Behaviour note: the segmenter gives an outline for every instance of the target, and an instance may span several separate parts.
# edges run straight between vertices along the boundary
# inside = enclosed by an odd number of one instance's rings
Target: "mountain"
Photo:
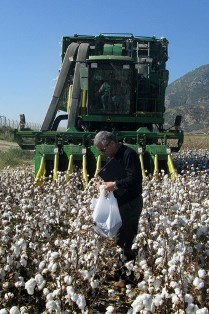
[[[180,78],[169,84],[166,90],[165,104],[166,108],[165,115],[165,119],[166,123],[165,126],[172,126],[176,115],[182,115],[182,129],[186,131],[197,131],[208,132],[209,128],[209,64],[200,67],[186,74]]]

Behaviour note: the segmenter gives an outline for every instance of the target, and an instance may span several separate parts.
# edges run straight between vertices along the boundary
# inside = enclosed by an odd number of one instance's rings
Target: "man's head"
[[[114,134],[110,132],[106,131],[101,131],[95,136],[94,141],[94,145],[96,146],[100,153],[101,153],[108,157],[112,157],[115,156],[116,153],[119,145],[117,140]]]

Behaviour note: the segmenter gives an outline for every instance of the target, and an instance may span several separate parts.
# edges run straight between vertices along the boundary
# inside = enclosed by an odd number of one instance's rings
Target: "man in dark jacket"
[[[115,196],[117,199],[122,222],[122,226],[119,230],[116,242],[123,250],[123,263],[135,259],[136,254],[132,247],[133,241],[138,231],[138,224],[143,205],[142,195],[142,175],[140,162],[138,154],[131,148],[123,144],[118,142],[114,134],[106,131],[100,131],[95,137],[94,144],[101,153],[105,155],[108,159],[115,158],[122,165],[126,172],[126,176],[114,181],[109,181],[104,183],[106,191],[113,191]]]

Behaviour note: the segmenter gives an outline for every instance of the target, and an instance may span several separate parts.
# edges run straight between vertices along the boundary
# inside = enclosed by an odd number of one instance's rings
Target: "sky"
[[[201,66],[209,63],[209,0],[104,0],[0,0],[0,69],[1,73],[0,82],[0,115],[12,120],[19,120],[19,115],[24,113],[27,122],[42,124],[50,103],[61,63],[61,42],[63,36],[71,36],[75,34],[96,35],[103,33],[131,33],[138,36],[158,37],[156,38],[166,37],[169,42],[168,50],[169,58],[167,65],[169,72],[169,84],[189,72]]]

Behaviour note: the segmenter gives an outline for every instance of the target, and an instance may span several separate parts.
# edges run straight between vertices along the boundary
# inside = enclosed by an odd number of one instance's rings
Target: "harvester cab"
[[[97,174],[102,164],[105,160],[93,145],[93,140],[97,131],[106,130],[114,132],[119,140],[137,151],[141,162],[143,177],[147,174],[157,174],[162,169],[174,177],[176,173],[170,154],[179,150],[183,142],[183,133],[180,127],[181,117],[177,116],[173,127],[168,130],[164,130],[165,92],[168,81],[169,74],[166,68],[168,40],[164,38],[134,36],[130,34],[101,34],[97,36],[77,35],[69,37],[63,37],[62,46],[62,64],[51,101],[40,131],[35,131],[22,128],[16,131],[15,135],[17,143],[24,149],[35,149],[35,168],[36,180],[42,180],[50,176],[56,180],[59,171],[66,171],[66,179],[70,177],[74,165],[78,165],[82,170],[84,180],[87,184],[89,179]]]

